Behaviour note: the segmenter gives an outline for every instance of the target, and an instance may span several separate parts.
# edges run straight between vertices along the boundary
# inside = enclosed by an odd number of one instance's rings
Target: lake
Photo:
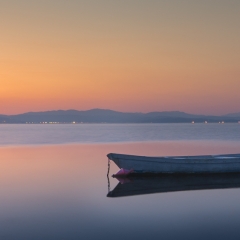
[[[109,239],[237,239],[240,233],[239,225],[240,219],[240,188],[210,189],[179,191],[111,198],[108,197],[107,162],[106,154],[112,152],[141,155],[158,156],[208,154],[240,153],[240,124],[75,124],[69,125],[0,125],[0,222],[1,228],[0,239]],[[117,179],[110,177],[110,190],[114,189],[119,183]],[[115,164],[111,162],[110,175],[118,171]],[[131,186],[131,181],[120,186]]]
[[[240,141],[240,124],[236,123],[230,123],[228,124],[24,124],[20,125],[14,124],[0,124],[0,131],[1,135],[0,140],[0,146],[8,145],[33,145],[54,144],[89,143],[103,143],[126,142],[172,141],[175,140],[199,140]]]

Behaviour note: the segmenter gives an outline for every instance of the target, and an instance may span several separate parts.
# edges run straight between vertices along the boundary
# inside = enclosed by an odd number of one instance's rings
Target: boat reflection
[[[129,176],[126,178],[116,178],[120,181],[115,188],[107,194],[107,197],[115,198],[116,197],[121,197],[138,195],[158,193],[162,193],[180,191],[200,190],[215,189],[240,188],[240,173],[226,173],[222,174],[196,174],[180,175],[170,174],[150,176],[135,175]]]

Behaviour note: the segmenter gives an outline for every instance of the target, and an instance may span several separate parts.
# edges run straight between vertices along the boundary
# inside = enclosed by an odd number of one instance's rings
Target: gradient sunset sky
[[[86,110],[93,108],[101,108],[130,112],[170,111],[176,110],[199,114],[213,114],[217,115],[234,112],[240,112],[240,0],[38,0],[0,0],[0,114],[14,114],[32,111],[40,111],[64,109]]]

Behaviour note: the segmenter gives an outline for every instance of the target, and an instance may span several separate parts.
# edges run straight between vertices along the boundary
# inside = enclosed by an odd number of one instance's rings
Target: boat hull
[[[137,173],[227,173],[240,172],[240,154],[217,155],[195,156],[186,156],[164,157],[150,157],[130,155],[111,153],[107,155],[109,159],[113,161],[119,168],[129,169],[133,169]]]

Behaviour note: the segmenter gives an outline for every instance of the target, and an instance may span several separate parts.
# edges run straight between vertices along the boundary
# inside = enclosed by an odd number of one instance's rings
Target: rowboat
[[[240,172],[240,154],[213,155],[187,156],[173,156],[157,157],[153,157],[130,155],[120,154],[114,153],[110,153],[106,156],[111,160],[121,169],[124,170],[119,172],[132,173],[132,172],[137,173],[182,173],[186,174],[193,173],[227,173]]]
[[[173,192],[182,191],[205,190],[239,188],[240,188],[240,173],[222,173],[216,174],[210,173],[212,174],[168,174],[154,175],[148,176],[137,174],[139,175],[132,175],[125,178],[116,178],[120,181],[113,190],[108,192],[107,197],[113,198],[140,195],[146,194],[161,193]]]

